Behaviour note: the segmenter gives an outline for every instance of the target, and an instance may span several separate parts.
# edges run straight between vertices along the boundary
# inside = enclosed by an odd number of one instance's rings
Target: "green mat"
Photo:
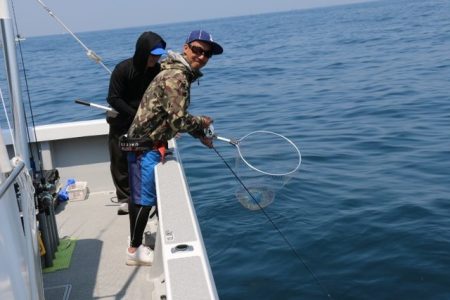
[[[73,252],[75,248],[76,243],[76,239],[69,237],[60,240],[60,243],[57,250],[55,254],[55,258],[53,261],[53,266],[51,267],[44,268],[43,271],[44,273],[48,273],[60,270],[69,268]]]

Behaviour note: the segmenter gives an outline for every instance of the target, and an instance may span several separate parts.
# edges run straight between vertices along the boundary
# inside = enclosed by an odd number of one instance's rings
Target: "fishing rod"
[[[49,15],[55,19],[69,34],[85,49],[86,53],[87,56],[95,62],[99,64],[110,74],[112,74],[112,71],[102,62],[102,58],[98,55],[92,50],[87,47],[58,17],[51,11],[49,7],[44,4],[41,0],[37,0],[40,5],[47,11]]]
[[[117,116],[119,113],[115,110],[113,108],[97,104],[93,103],[81,99],[77,99],[76,98],[75,103],[83,105],[92,107],[101,109],[106,111],[113,117]]]

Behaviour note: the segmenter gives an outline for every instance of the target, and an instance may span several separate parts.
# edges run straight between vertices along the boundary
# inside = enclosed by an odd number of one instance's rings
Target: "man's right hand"
[[[208,116],[201,116],[202,120],[202,126],[203,128],[207,128],[213,123],[213,119]]]

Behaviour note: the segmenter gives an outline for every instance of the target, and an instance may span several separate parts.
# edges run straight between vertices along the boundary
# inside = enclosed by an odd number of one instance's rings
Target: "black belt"
[[[122,135],[119,139],[119,146],[122,151],[130,152],[147,151],[154,149],[154,142],[148,139],[138,138],[130,138],[126,135]]]

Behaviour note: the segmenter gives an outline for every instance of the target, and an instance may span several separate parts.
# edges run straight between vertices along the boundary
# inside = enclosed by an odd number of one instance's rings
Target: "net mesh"
[[[257,210],[266,207],[272,203],[283,188],[291,179],[295,174],[299,167],[301,162],[301,156],[297,147],[288,139],[280,135],[271,132],[259,131],[247,135],[237,142],[238,152],[235,159],[235,172],[246,186],[238,185],[235,192],[236,197],[242,206],[250,210]]]

